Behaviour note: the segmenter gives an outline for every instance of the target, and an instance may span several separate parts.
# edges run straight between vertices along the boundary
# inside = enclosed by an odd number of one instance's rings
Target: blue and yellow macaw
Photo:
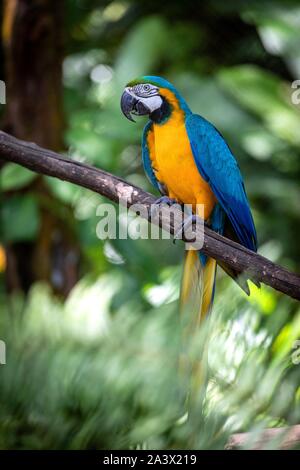
[[[183,204],[191,204],[195,212],[197,203],[204,205],[204,219],[212,229],[238,242],[250,250],[256,251],[257,247],[256,232],[239,166],[227,144],[216,128],[204,118],[193,113],[175,87],[165,79],[154,76],[144,76],[127,83],[121,99],[121,109],[128,119],[133,120],[132,115],[149,115],[149,120],[144,129],[142,140],[142,158],[145,171],[153,186],[159,190],[163,196]],[[183,275],[181,297],[184,301],[189,298],[192,288],[195,284],[195,272],[202,287],[197,289],[201,294],[199,312],[199,319],[203,318],[211,309],[214,293],[216,270],[216,261],[194,250],[187,250]],[[239,277],[241,273],[219,263],[226,272],[249,294],[248,282]]]

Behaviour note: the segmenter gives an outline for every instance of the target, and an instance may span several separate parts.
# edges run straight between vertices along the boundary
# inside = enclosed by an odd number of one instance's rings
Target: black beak
[[[125,90],[122,95],[121,100],[121,109],[126,118],[131,121],[135,122],[131,115],[131,113],[135,108],[136,105],[138,101],[135,97],[130,94]]]
[[[135,122],[131,115],[132,112],[136,115],[145,115],[150,113],[150,110],[140,101],[132,95],[125,90],[122,95],[121,100],[121,109],[124,115],[131,121]]]

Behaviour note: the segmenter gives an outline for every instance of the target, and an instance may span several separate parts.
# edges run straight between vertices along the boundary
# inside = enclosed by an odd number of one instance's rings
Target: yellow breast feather
[[[156,178],[162,184],[167,188],[169,197],[177,199],[179,202],[193,205],[194,211],[196,210],[196,204],[204,204],[204,218],[208,220],[216,201],[215,197],[209,185],[201,176],[195,163],[185,126],[184,113],[180,107],[176,97],[170,90],[164,89],[159,92],[167,98],[172,107],[171,115],[164,123],[160,124],[153,123],[153,128],[148,134],[148,142],[149,152]]]

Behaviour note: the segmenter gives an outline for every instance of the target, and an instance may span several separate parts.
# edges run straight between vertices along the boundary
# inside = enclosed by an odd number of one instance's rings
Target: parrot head
[[[130,120],[134,122],[132,115],[143,116],[147,115],[155,122],[161,122],[169,117],[173,109],[179,106],[184,110],[188,110],[188,107],[175,88],[171,83],[161,77],[151,76],[144,76],[128,83],[125,88],[121,98],[121,108],[124,115]]]

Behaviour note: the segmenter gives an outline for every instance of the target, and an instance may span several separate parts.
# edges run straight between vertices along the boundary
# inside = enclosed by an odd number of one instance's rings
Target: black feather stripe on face
[[[161,124],[166,121],[169,117],[171,113],[171,106],[168,102],[163,96],[162,98],[162,105],[157,109],[151,113],[149,117],[152,121],[156,123]]]

